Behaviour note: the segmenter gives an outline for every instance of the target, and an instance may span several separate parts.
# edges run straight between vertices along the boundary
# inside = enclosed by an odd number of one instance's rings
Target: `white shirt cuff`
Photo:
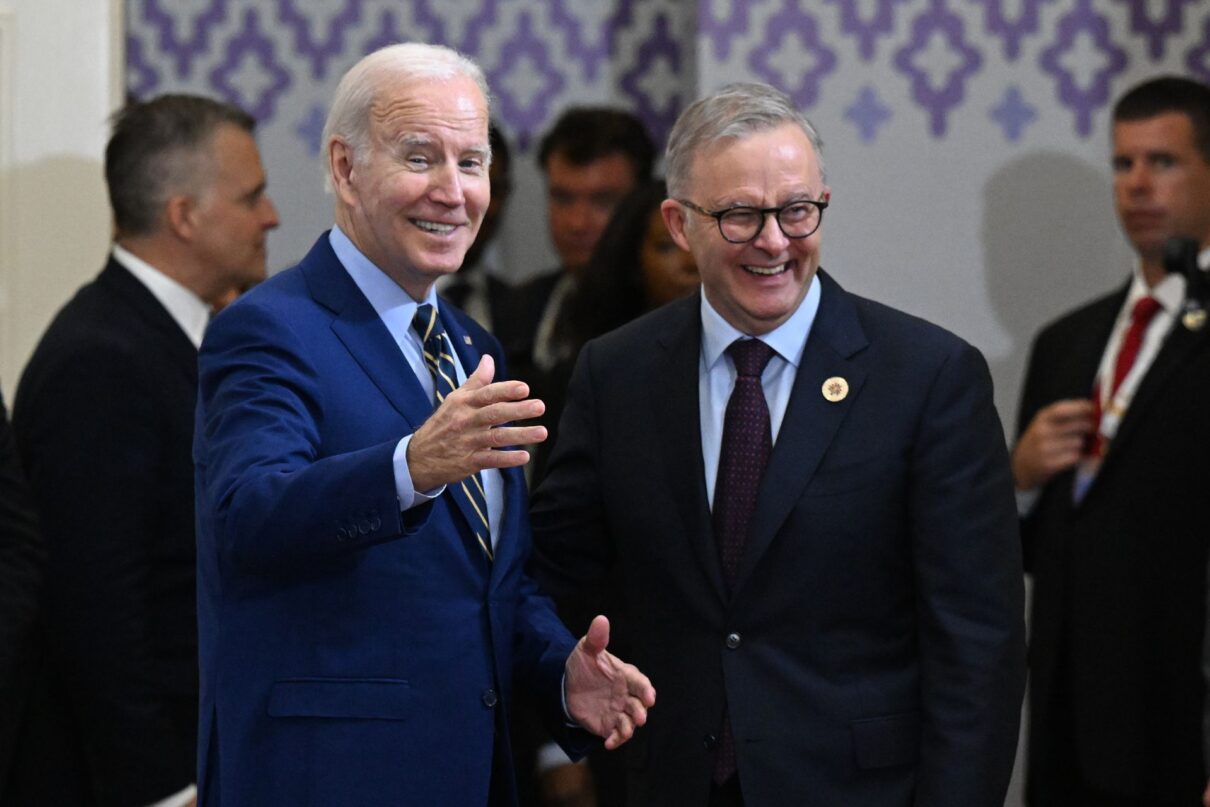
[[[415,490],[406,458],[407,448],[413,435],[408,435],[400,440],[393,454],[392,460],[393,464],[395,487],[401,512],[426,503],[439,497],[445,491],[445,484],[430,491],[420,492]]]

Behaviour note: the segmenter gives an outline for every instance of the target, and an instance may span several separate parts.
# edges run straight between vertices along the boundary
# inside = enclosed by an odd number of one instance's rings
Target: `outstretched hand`
[[[458,389],[450,393],[414,434],[408,446],[407,460],[415,490],[425,491],[458,481],[487,468],[504,468],[522,465],[530,459],[528,452],[521,450],[499,450],[505,446],[540,443],[547,437],[544,426],[504,426],[500,424],[539,417],[546,410],[542,401],[528,398],[530,388],[524,382],[512,380],[492,383],[495,370],[493,358],[485,353],[475,370]]]
[[[566,662],[566,701],[569,714],[583,728],[605,739],[605,748],[612,750],[629,740],[637,727],[646,724],[648,709],[654,705],[656,693],[649,679],[632,664],[625,663],[607,651],[610,627],[608,619],[600,614],[592,622],[586,635],[582,637]]]

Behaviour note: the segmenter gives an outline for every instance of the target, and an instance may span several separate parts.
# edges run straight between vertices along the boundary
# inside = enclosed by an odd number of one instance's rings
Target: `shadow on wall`
[[[1011,337],[1011,349],[990,361],[993,378],[997,379],[996,402],[1011,444],[1016,436],[1016,416],[1028,353],[1038,329],[1079,304],[1109,291],[1125,280],[1130,270],[1131,253],[1119,231],[1113,208],[1111,182],[1106,174],[1081,159],[1059,152],[1035,152],[1005,163],[985,184],[982,235],[987,287],[991,305],[1004,331]]]

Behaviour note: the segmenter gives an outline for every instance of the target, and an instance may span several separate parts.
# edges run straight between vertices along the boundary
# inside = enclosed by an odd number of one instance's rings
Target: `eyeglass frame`
[[[730,244],[745,244],[756,240],[764,229],[768,214],[773,214],[778,227],[784,236],[792,240],[799,240],[809,237],[819,230],[822,224],[823,214],[830,204],[827,200],[816,200],[806,199],[793,201],[779,207],[761,208],[743,205],[734,206],[716,211],[709,211],[685,199],[676,198],[675,201],[695,212],[715,219],[721,237]],[[788,208],[803,204],[813,205],[818,209],[819,215],[816,225],[811,231],[803,235],[791,235],[786,232],[780,218],[781,212]],[[728,238],[723,229],[723,216],[735,211],[748,211],[760,214],[760,223],[753,235],[746,239],[738,241]]]

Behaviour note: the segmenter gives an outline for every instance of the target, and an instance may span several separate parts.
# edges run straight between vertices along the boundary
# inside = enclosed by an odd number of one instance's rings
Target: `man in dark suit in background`
[[[785,95],[765,85],[733,85],[690,106],[674,126],[668,146],[665,221],[678,245],[694,253],[703,293],[654,311],[581,350],[549,471],[534,497],[535,575],[570,610],[583,610],[582,595],[606,583],[621,605],[616,636],[661,686],[661,705],[625,752],[630,804],[1001,807],[1013,762],[1024,673],[1020,550],[1007,455],[985,362],[976,349],[939,327],[846,292],[819,267],[822,215],[830,200],[817,134]]]
[[[197,442],[199,641],[201,668],[199,799],[206,805],[322,804],[513,805],[516,799],[506,711],[517,687],[533,691],[554,729],[573,721],[617,746],[644,720],[655,693],[645,676],[605,651],[610,627],[601,616],[578,644],[524,571],[531,542],[522,469],[527,453],[507,446],[542,441],[543,427],[505,425],[542,412],[523,383],[505,379],[499,342],[435,292],[436,279],[457,271],[478,229],[490,198],[487,87],[480,68],[448,48],[410,43],[379,49],[353,66],[338,85],[323,137],[337,220],[302,261],[233,303],[212,324],[201,352]]]
[[[265,235],[278,223],[253,135],[254,119],[230,105],[195,96],[164,96],[129,105],[116,116],[104,159],[116,237],[108,265],[61,310],[44,335],[22,376],[14,408],[14,428],[47,545],[44,688],[28,723],[30,739],[22,764],[30,777],[29,803],[145,805],[172,796],[188,802],[196,762],[197,666],[192,440],[197,390],[197,351],[212,308],[231,290],[265,278]]]
[[[21,472],[4,402],[0,398],[0,803],[4,802],[5,784],[16,747],[18,727],[25,707],[35,656],[32,639],[43,574],[44,552],[37,528],[28,490]]]
[[[1031,627],[1031,722],[1027,792],[1031,805],[1194,805],[1206,784],[1201,753],[1200,723],[1204,693],[1199,670],[1205,612],[1208,530],[1204,489],[1210,474],[1210,331],[1195,318],[1182,318],[1186,279],[1164,272],[1165,240],[1179,235],[1198,241],[1202,270],[1210,260],[1210,87],[1184,78],[1160,78],[1133,88],[1115,106],[1112,132],[1114,200],[1121,225],[1138,256],[1131,278],[1120,289],[1089,303],[1042,329],[1032,349],[1020,409],[1021,433],[1013,454],[1014,477],[1022,498],[1026,566],[1034,581]]]

